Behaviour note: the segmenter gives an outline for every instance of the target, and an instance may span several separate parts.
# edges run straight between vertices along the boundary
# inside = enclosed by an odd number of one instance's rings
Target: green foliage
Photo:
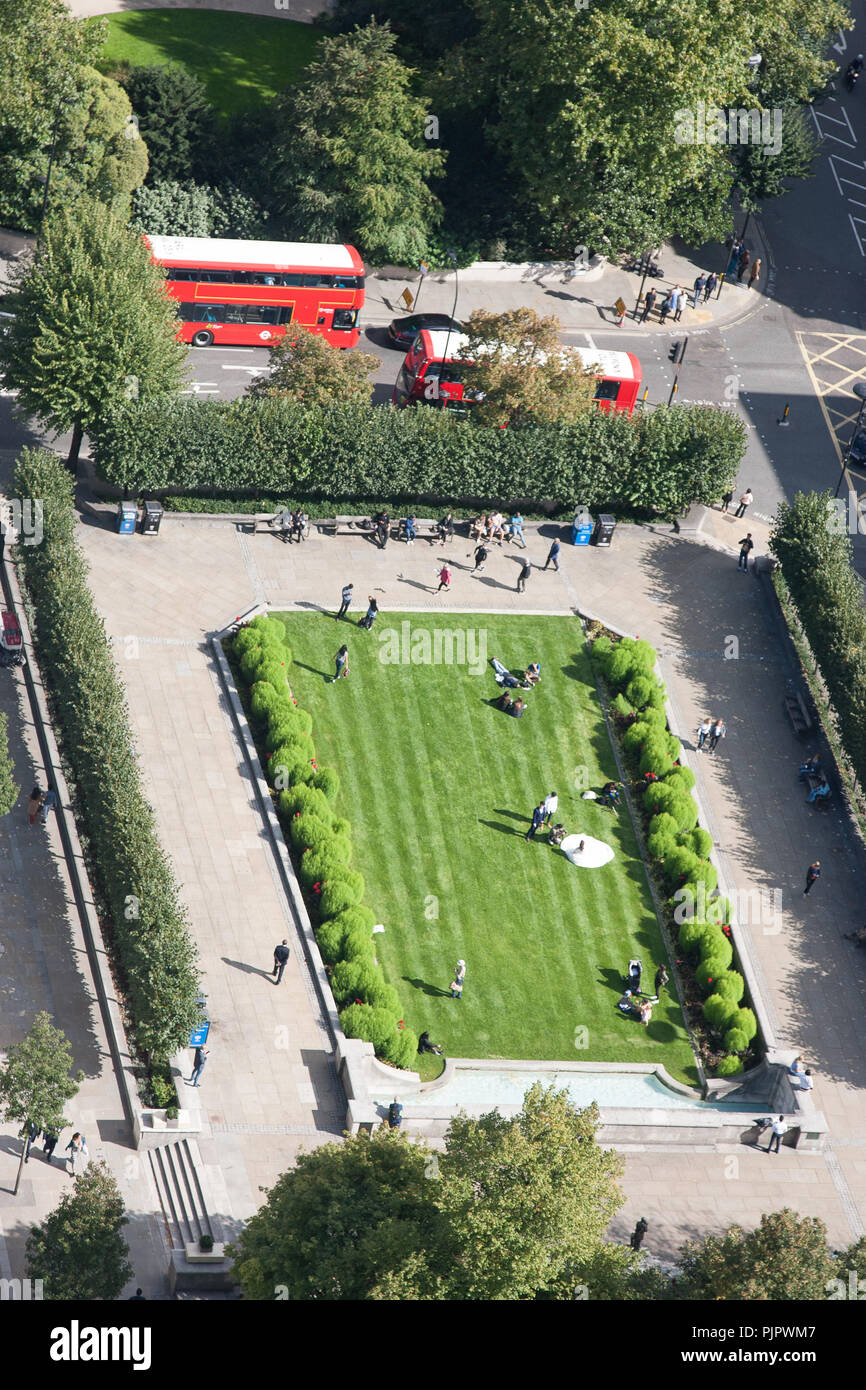
[[[749,1044],[749,1040],[745,1031],[735,1026],[731,1026],[725,1034],[724,1044],[729,1053],[734,1054],[742,1053],[747,1050]]]
[[[647,839],[648,850],[652,858],[663,859],[677,846],[677,841],[680,833],[678,825],[674,818],[665,812],[663,812],[651,818]]]
[[[676,765],[666,775],[667,784],[689,792],[694,788],[696,780],[694,774],[691,769],[681,765]],[[706,831],[701,831],[700,835],[707,835]],[[710,836],[710,847],[713,841]],[[704,858],[706,854],[698,856]]]
[[[713,865],[705,861],[697,861],[695,866],[691,872],[692,881],[705,884],[707,895],[714,890],[717,885],[718,879],[718,875],[716,870]]]
[[[290,830],[292,841],[297,848],[315,850],[323,848],[331,838],[331,832],[327,824],[312,813],[308,813],[292,820]]]
[[[0,816],[6,815],[15,805],[21,788],[14,780],[14,765],[8,747],[8,720],[6,714],[0,714]]]
[[[200,80],[186,68],[175,64],[157,64],[150,66],[133,68],[123,76],[123,84],[129,97],[150,157],[149,187],[172,181],[183,184],[198,167],[202,151],[214,132],[214,113]],[[167,226],[165,235],[211,235],[211,226],[206,231],[185,232],[178,226]]]
[[[665,857],[663,868],[665,879],[671,888],[692,878],[693,871],[698,868],[700,862],[695,854],[689,849],[683,846],[672,848]]]
[[[406,1070],[412,1070],[417,1064],[418,1035],[410,1030],[404,1029],[394,1031],[382,1048],[382,1058],[393,1066]]]
[[[638,709],[642,709],[648,704],[658,702],[654,695],[659,689],[658,682],[646,675],[638,675],[633,677],[626,688],[626,694],[632,705]]]
[[[272,155],[273,186],[290,235],[312,241],[355,241],[374,263],[416,264],[426,251],[427,237],[439,218],[439,205],[427,183],[443,169],[443,154],[424,138],[428,104],[411,90],[412,73],[393,53],[395,38],[388,28],[372,22],[348,35],[323,39],[314,62],[307,67],[300,81],[277,100],[278,129]]]
[[[255,199],[230,182],[217,187],[189,182],[162,180],[146,184],[135,191],[132,201],[135,226],[150,236],[222,237],[232,239],[260,239],[267,234],[268,215]]]
[[[738,1012],[733,1026],[744,1033],[747,1039],[747,1043],[751,1043],[757,1033],[757,1021],[754,1012],[748,1008],[740,1008]],[[730,1048],[730,1050],[743,1050]]]
[[[539,425],[530,431],[488,430],[438,410],[383,411],[348,401],[313,407],[291,399],[218,401],[183,398],[177,402],[128,401],[103,410],[95,443],[98,472],[111,485],[137,490],[216,489],[235,494],[251,489],[302,498],[432,496],[457,503],[544,499],[564,505],[578,495],[593,509],[624,504],[652,509],[656,505],[654,471],[663,472],[671,507],[716,500],[737,474],[745,440],[718,441],[717,434],[728,435],[732,412],[699,407],[670,409],[685,414],[706,410],[707,431],[675,457],[660,454],[650,469],[643,453],[645,439],[636,422],[594,410],[570,424]],[[610,680],[615,691],[623,688],[634,675],[652,673],[639,655],[625,662],[625,681]],[[702,454],[710,448],[724,452],[726,462],[709,464]]]
[[[333,767],[323,766],[318,769],[311,785],[323,793],[328,802],[334,802],[339,792],[340,784],[339,774]]]
[[[731,1055],[725,1055],[720,1060],[716,1069],[718,1077],[729,1077],[741,1074],[744,1070],[744,1065],[739,1057]]]
[[[12,271],[13,289],[5,306],[16,317],[0,340],[0,368],[7,386],[17,389],[19,408],[59,432],[74,430],[70,462],[76,461],[82,431],[94,431],[100,419],[136,395],[140,404],[157,397],[163,410],[179,391],[186,348],[175,339],[176,318],[173,303],[164,294],[163,277],[142,240],[100,202],[80,200],[74,208],[60,207],[47,219],[44,249],[38,258]]]
[[[251,399],[264,400],[274,398],[295,400],[309,406],[325,406],[334,401],[358,402],[369,405],[373,394],[373,384],[370,378],[382,364],[374,355],[358,351],[348,352],[331,344],[322,336],[299,325],[271,349],[269,371],[251,380],[246,392]]]
[[[368,995],[385,982],[380,968],[364,958],[357,958],[353,960],[341,960],[335,966],[331,976],[331,986],[334,998],[339,1006],[358,995],[365,1003],[370,1002]]]
[[[789,100],[782,105],[776,105],[772,116],[779,140],[779,147],[770,158],[767,146],[761,143],[738,142],[731,147],[731,156],[736,178],[741,206],[749,212],[759,212],[765,200],[782,196],[787,191],[786,180],[807,178],[812,172],[812,165],[820,148],[811,121],[803,107]]]
[[[712,849],[713,841],[711,834],[702,827],[698,826],[688,836],[688,845],[700,859],[708,859]],[[683,769],[683,771],[690,771],[690,769]],[[694,782],[694,774],[691,775]]]
[[[35,631],[43,673],[52,690],[55,715],[87,834],[91,867],[103,904],[104,924],[125,980],[125,1001],[135,1042],[142,1051],[161,1061],[185,1043],[199,1015],[196,999],[200,991],[195,950],[173,873],[160,845],[152,810],[143,793],[123,686],[115,667],[113,653],[87,584],[87,569],[77,541],[72,481],[55,454],[24,449],[16,467],[15,486],[18,497],[43,499],[43,538],[41,545],[20,547],[19,570],[35,613]]]
[[[723,956],[714,957],[709,956],[701,959],[695,970],[695,979],[702,992],[706,995],[716,992],[716,980],[726,971],[728,963]]]
[[[134,1272],[122,1230],[130,1221],[124,1214],[125,1204],[119,1188],[107,1165],[100,1161],[91,1161],[83,1172],[76,1177],[72,1190],[64,1193],[57,1208],[39,1225],[33,1227],[26,1244],[28,1277],[43,1280],[43,1296],[50,1300],[81,1300],[108,1301],[117,1299]]]
[[[724,1032],[732,1026],[732,1021],[737,1012],[736,1004],[717,992],[710,995],[703,1003],[703,1013],[710,1025],[720,1032]]]
[[[792,504],[780,503],[770,541],[771,552],[781,561],[782,576],[824,680],[838,733],[859,781],[866,779],[866,726],[862,714],[866,703],[866,620],[859,577],[852,564],[852,543],[839,522],[828,493],[797,493]]]
[[[705,926],[702,922],[695,920],[686,920],[678,925],[678,941],[681,949],[688,952],[698,951],[704,938]]]
[[[610,710],[613,716],[622,719],[629,718],[634,712],[633,708],[631,704],[621,692],[611,701]]]
[[[821,1220],[783,1209],[763,1215],[756,1229],[748,1232],[735,1224],[721,1236],[711,1236],[700,1242],[688,1242],[681,1252],[680,1295],[689,1299],[737,1301],[796,1301],[825,1299],[828,1282],[836,1272],[827,1244],[826,1228]]]
[[[652,735],[655,731],[641,717],[625,731],[622,741],[625,749],[633,754],[637,754],[644,744]]]
[[[642,775],[653,771],[659,778],[669,771],[672,761],[667,738],[661,731],[654,731],[646,740],[643,745],[639,765],[639,770]]]
[[[742,975],[736,971],[729,970],[719,977],[715,983],[716,993],[735,1004],[739,1004],[745,992],[745,981]]]
[[[377,1052],[381,1051],[395,1031],[395,1019],[387,1010],[377,1009],[365,1004],[360,1005],[353,1003],[342,1010],[339,1016],[341,1026],[347,1037],[359,1038],[373,1044]]]
[[[729,968],[733,959],[733,948],[729,939],[722,931],[720,927],[708,926],[703,928],[699,946],[701,960],[726,961]]]
[[[334,965],[343,958],[343,952],[344,930],[337,917],[320,925],[315,934],[318,947],[323,960],[327,964]]]
[[[682,834],[689,833],[697,825],[697,809],[693,799],[689,793],[671,786],[663,781],[648,785],[643,797],[644,805],[647,810],[667,813],[675,820]]]
[[[75,1077],[70,1075],[73,1059],[71,1046],[62,1031],[54,1026],[50,1015],[44,1011],[37,1014],[30,1029],[23,1039],[7,1048],[5,1062],[0,1070],[0,1107],[6,1122],[29,1124],[57,1133],[71,1122],[63,1114],[65,1104],[77,1094],[85,1075],[80,1070]]]
[[[92,68],[82,68],[78,75],[82,85],[77,105],[63,108],[64,142],[70,157],[53,170],[50,189],[52,206],[70,205],[83,193],[99,200],[125,219],[129,214],[130,196],[143,182],[148,170],[148,152],[135,124],[128,96],[117,83]]]
[[[462,370],[467,392],[475,397],[472,414],[476,424],[514,428],[541,423],[566,422],[594,409],[595,377],[572,348],[562,346],[560,321],[553,315],[541,316],[532,308],[523,307],[499,312],[474,308],[464,325],[465,344],[460,347],[459,355],[467,365]]]
[[[325,884],[321,894],[319,905],[320,916],[324,919],[334,916],[352,906],[357,905],[360,901],[360,895],[356,894],[348,882],[343,878],[334,877]]]

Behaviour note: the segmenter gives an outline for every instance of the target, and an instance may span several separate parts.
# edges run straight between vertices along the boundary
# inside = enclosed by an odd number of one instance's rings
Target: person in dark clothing
[[[512,698],[508,690],[504,690],[496,702],[498,708],[508,713],[512,704]]]
[[[431,1042],[428,1030],[424,1031],[419,1037],[417,1050],[419,1054],[429,1053],[433,1053],[437,1055],[442,1055],[443,1051],[442,1047]]]
[[[726,493],[724,493],[721,499],[721,510],[727,514],[730,504],[733,499],[733,490],[729,489]]]
[[[551,846],[556,847],[560,845],[565,835],[565,829],[562,823],[558,823],[550,828],[548,841]]]
[[[748,573],[748,564],[750,552],[754,549],[754,543],[750,532],[746,536],[739,541],[740,551],[738,565],[738,569]]]
[[[525,592],[526,582],[532,571],[532,566],[530,560],[524,560],[521,570],[518,576],[516,588],[518,593]]]
[[[658,998],[663,987],[667,986],[669,978],[666,967],[662,964],[658,968],[655,975],[654,986],[654,993]]]
[[[368,602],[368,609],[364,617],[360,621],[359,625],[366,628],[367,630],[371,630],[376,617],[378,614],[378,604],[374,597],[370,596]]]
[[[43,1155],[50,1161],[55,1148],[58,1142],[58,1135],[50,1131],[44,1130],[42,1134],[43,1144]]]
[[[274,962],[273,973],[276,978],[274,983],[279,984],[282,979],[285,966],[289,958],[290,952],[285,938],[281,944],[276,947],[274,951]]]
[[[32,1121],[26,1131],[26,1141],[24,1161],[25,1163],[29,1162],[30,1151],[38,1136],[39,1132],[38,1126]]]
[[[807,869],[806,884],[803,896],[806,896],[820,876],[821,872],[821,868],[820,861],[816,861]]]
[[[384,550],[386,548],[390,533],[390,514],[386,511],[381,511],[374,519],[376,531],[376,535],[380,548]]]
[[[335,617],[337,620],[342,619],[348,610],[352,600],[353,594],[353,584],[348,584],[343,587],[341,597],[341,605],[339,610]]]
[[[561,547],[559,539],[555,539],[550,548],[544,567],[545,571],[552,562],[556,571],[559,571],[559,563],[558,559]]]
[[[706,303],[710,299],[718,284],[718,278],[715,273],[711,273],[707,279],[704,289],[704,302]]]
[[[401,1126],[403,1107],[395,1097],[388,1109],[388,1124],[391,1129],[397,1129]]]
[[[630,1239],[630,1245],[633,1250],[638,1251],[648,1230],[648,1222],[642,1217],[637,1223]]]
[[[454,535],[454,526],[453,515],[449,512],[446,516],[439,521],[437,527],[439,538],[439,543],[444,545],[446,541],[452,539]]]
[[[475,564],[471,573],[473,574],[482,572],[485,566],[488,556],[488,552],[485,546],[482,544],[476,548],[474,556]]]
[[[656,291],[651,287],[644,300],[644,307],[640,322],[644,323],[652,312],[655,306],[657,298]]]
[[[533,838],[542,825],[544,817],[544,803],[542,800],[533,811],[531,824],[529,829],[525,836],[525,841]]]
[[[525,704],[521,697],[517,697],[509,707],[507,712],[512,716],[518,718],[523,716],[525,709]]]
[[[738,259],[737,268],[737,281],[741,282],[744,274],[751,262],[751,257],[749,251],[744,247]]]
[[[130,1296],[128,1301],[147,1301],[142,1289],[140,1287],[136,1289],[135,1294]]]

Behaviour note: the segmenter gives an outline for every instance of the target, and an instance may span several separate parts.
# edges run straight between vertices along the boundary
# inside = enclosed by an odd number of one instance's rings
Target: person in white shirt
[[[796,1082],[797,1088],[806,1091],[812,1091],[814,1083],[810,1069],[806,1069],[804,1073],[796,1078]]]
[[[558,808],[558,796],[554,791],[546,796],[543,803],[543,823],[549,823]]]
[[[787,1131],[788,1127],[783,1115],[779,1115],[778,1119],[772,1121],[772,1132],[769,1144],[767,1148],[768,1153],[772,1152],[775,1144],[775,1152],[779,1153],[781,1139]]]
[[[712,727],[712,722],[708,717],[702,720],[697,729],[697,751],[703,751],[703,746],[706,739],[709,735]]]

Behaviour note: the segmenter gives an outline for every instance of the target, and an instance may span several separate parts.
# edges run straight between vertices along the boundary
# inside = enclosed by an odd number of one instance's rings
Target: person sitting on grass
[[[512,698],[510,694],[507,690],[504,690],[497,701],[495,702],[497,707],[501,710],[508,712],[510,712],[512,702]]]
[[[525,704],[521,697],[517,697],[508,708],[508,713],[516,718],[522,717],[525,711]]]
[[[631,1017],[637,1017],[638,1015],[634,999],[631,990],[626,990],[617,1003],[617,1008],[624,1014]]]
[[[652,1004],[650,1000],[646,998],[639,1007],[639,1013],[640,1021],[647,1027],[652,1018]]]
[[[541,676],[541,668],[539,662],[533,662],[527,666],[524,677],[525,681],[529,686],[533,686],[540,682]]]
[[[431,1042],[428,1030],[424,1031],[419,1037],[417,1050],[418,1054],[431,1053],[438,1055],[442,1055],[443,1051],[442,1047]]]
[[[549,844],[553,846],[559,846],[565,835],[565,829],[562,823],[558,823],[549,830]]]
[[[604,787],[602,791],[602,797],[610,802],[611,806],[618,807],[620,802],[620,795],[616,782],[610,781]]]

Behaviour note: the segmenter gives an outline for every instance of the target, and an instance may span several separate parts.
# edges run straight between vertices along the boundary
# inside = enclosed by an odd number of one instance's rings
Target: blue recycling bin
[[[574,518],[572,529],[572,544],[577,545],[589,545],[594,523],[592,516],[585,512],[578,512]]]
[[[137,515],[137,505],[132,502],[121,502],[118,506],[116,525],[116,529],[119,534],[130,535],[135,534]]]

